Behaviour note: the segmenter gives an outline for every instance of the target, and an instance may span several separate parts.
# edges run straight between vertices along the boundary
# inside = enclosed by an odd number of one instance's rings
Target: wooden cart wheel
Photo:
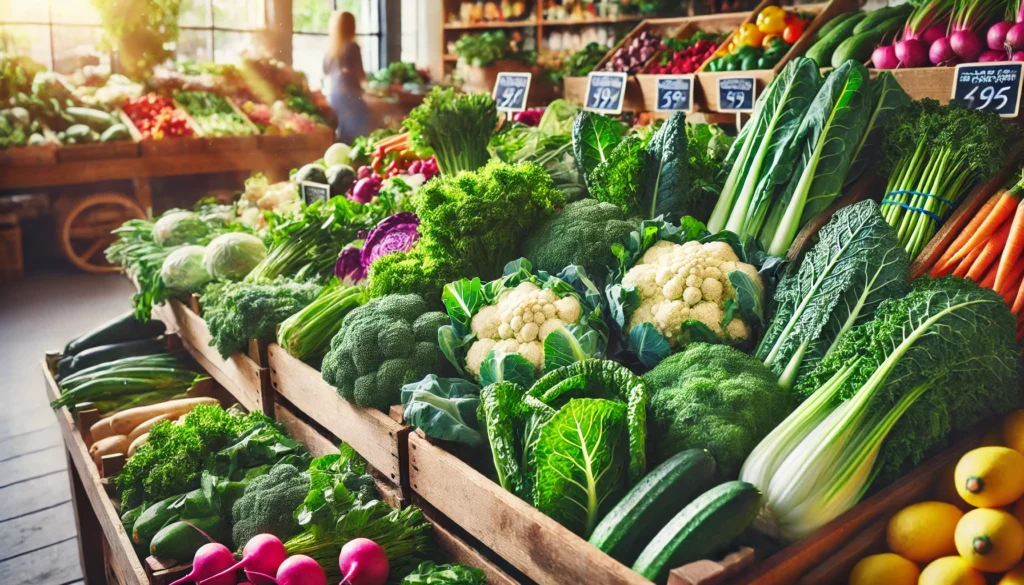
[[[62,253],[77,267],[84,271],[92,273],[107,273],[119,271],[119,267],[109,264],[105,258],[104,250],[117,239],[110,233],[128,219],[145,219],[145,212],[132,198],[122,194],[109,193],[91,195],[78,199],[61,217],[59,229]]]

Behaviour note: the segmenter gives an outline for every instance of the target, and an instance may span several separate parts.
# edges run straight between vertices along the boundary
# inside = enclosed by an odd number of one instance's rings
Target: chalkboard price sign
[[[1024,63],[1016,62],[1000,62],[996,63],[982,63],[962,64],[956,66],[952,98],[972,109],[993,112],[1005,117],[1016,117],[1019,112]]]
[[[330,197],[330,185],[305,181],[300,183],[301,196],[306,205],[311,205],[317,201],[322,201],[326,202]]]
[[[692,111],[693,82],[694,76],[690,75],[666,75],[655,78],[657,102],[655,112]]]
[[[520,112],[526,110],[527,99],[532,78],[532,74],[527,72],[501,72],[497,74],[492,96],[496,103],[498,111],[511,112]]]
[[[599,113],[617,115],[622,112],[628,74],[616,72],[591,72],[588,77],[587,94],[584,106],[585,110]]]
[[[719,111],[724,112],[752,112],[755,104],[756,79],[752,77],[726,77],[718,79]]]

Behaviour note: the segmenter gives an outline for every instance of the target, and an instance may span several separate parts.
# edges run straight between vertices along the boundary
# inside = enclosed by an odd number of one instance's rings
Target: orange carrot
[[[985,273],[982,279],[977,283],[983,288],[991,289],[995,290],[994,285],[998,266],[994,264]],[[1016,289],[1013,290],[1016,292]]]
[[[1009,191],[1003,191],[988,217],[982,223],[960,250],[950,258],[950,262],[962,259],[976,248],[983,245],[996,231],[999,227],[1013,216],[1018,203],[1016,197]]]
[[[959,264],[953,261],[953,263],[949,263],[945,266],[940,266],[937,262],[928,273],[929,276],[936,278],[952,274]]]
[[[1024,309],[1024,278],[1018,286],[1018,290],[1014,301],[1010,310],[1015,314],[1024,317],[1024,312],[1021,311]]]
[[[1024,252],[1024,200],[1017,205],[1007,241],[1001,256],[995,282],[995,290],[1001,291],[1007,283],[1007,278],[1011,269]]]
[[[979,246],[969,253],[967,257],[960,261],[956,268],[952,273],[955,277],[965,278],[968,272],[976,260],[981,254],[984,248]]]
[[[967,278],[972,280],[979,281],[989,267],[996,263],[1006,244],[1008,236],[1012,226],[1012,221],[1007,221],[1002,224],[985,244],[982,248],[982,252],[978,257],[970,269],[967,274]]]
[[[1001,195],[997,194],[989,198],[981,208],[977,212],[965,228],[960,233],[941,256],[935,263],[932,270],[942,272],[942,274],[932,274],[932,276],[939,276],[948,274],[953,271],[953,266],[948,267],[948,272],[946,265],[955,253],[957,253],[970,238],[972,234],[976,232],[982,223],[990,214],[1000,196]]]
[[[994,289],[1002,296],[1010,295],[1010,298],[1015,299],[1021,279],[1024,278],[1024,255],[1022,255],[1014,264],[1011,268],[1007,277],[1006,277],[1003,289]],[[1012,301],[1010,303],[1012,306]]]

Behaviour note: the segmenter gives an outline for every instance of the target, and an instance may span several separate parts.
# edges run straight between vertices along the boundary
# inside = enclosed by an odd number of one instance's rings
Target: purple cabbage
[[[371,264],[380,257],[392,252],[409,251],[420,236],[418,229],[419,221],[416,215],[410,212],[403,212],[389,216],[377,224],[365,237],[361,248],[351,245],[346,246],[339,255],[335,268],[335,275],[347,284],[357,283],[365,279]]]

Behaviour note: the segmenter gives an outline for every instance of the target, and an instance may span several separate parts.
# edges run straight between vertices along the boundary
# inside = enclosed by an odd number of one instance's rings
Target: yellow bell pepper
[[[776,34],[765,34],[762,40],[761,47],[767,49],[771,46],[771,42],[775,39],[780,37]]]
[[[764,36],[762,31],[754,23],[746,23],[741,25],[737,32],[735,41],[738,46],[745,46],[760,47]]]
[[[786,13],[781,8],[774,6],[764,8],[759,14],[756,20],[756,26],[762,33],[766,34],[781,35],[786,28]]]

